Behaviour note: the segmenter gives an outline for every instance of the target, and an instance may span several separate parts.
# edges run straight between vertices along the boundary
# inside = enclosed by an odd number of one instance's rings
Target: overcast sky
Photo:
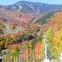
[[[24,1],[37,2],[45,3],[52,4],[62,4],[62,0],[21,0]],[[0,0],[0,5],[10,5],[15,3],[19,1],[22,1],[20,0]]]

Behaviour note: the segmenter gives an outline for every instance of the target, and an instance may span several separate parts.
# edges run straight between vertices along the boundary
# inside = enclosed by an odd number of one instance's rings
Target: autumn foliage
[[[47,45],[48,49],[47,54],[50,55],[50,59],[56,58],[55,59],[59,57],[60,53],[61,51],[62,53],[62,12],[57,12],[54,14],[55,15],[51,17],[46,20],[47,21],[49,22],[45,24],[33,23],[35,22],[33,22],[26,24],[29,20],[29,19],[28,20],[26,19],[28,18],[30,17],[27,15],[28,16],[23,15],[25,14],[21,15],[17,13],[15,13],[16,17],[17,15],[21,17],[20,21],[15,22],[15,21],[12,23],[11,24],[12,20],[10,19],[11,20],[10,23],[8,22],[10,25],[15,26],[15,25],[19,27],[20,25],[21,27],[20,23],[21,24],[23,25],[21,29],[16,33],[4,34],[2,34],[2,27],[0,27],[0,50],[2,50],[2,48],[5,49],[9,49],[10,51],[10,55],[11,57],[16,55],[20,54],[20,58],[21,56],[23,60],[24,59],[28,57],[30,58],[34,53],[35,60],[42,60],[44,57],[44,33],[46,35],[46,39],[47,43],[48,47]],[[32,18],[31,16],[30,21]],[[23,21],[24,22],[21,21],[22,19]],[[26,20],[27,20],[27,21],[24,21]]]
[[[24,59],[28,57],[29,55],[29,48],[27,48],[23,51],[22,56],[23,60]]]
[[[36,59],[39,59],[40,60],[42,56],[41,46],[42,46],[41,42],[37,41],[35,45],[34,46],[34,51]]]

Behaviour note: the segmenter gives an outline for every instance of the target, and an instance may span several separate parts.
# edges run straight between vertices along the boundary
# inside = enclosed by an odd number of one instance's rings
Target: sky
[[[52,4],[62,4],[62,0],[0,0],[0,5],[10,5],[20,1],[24,1],[37,2],[45,3]]]

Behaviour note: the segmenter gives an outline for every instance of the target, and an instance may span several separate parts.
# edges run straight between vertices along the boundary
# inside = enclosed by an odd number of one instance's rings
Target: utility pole
[[[44,36],[44,52],[45,50],[44,55],[44,62],[49,62],[49,60],[47,56],[47,38],[45,34]]]
[[[45,49],[44,56],[45,58],[43,59],[47,59],[47,44],[46,35],[44,35],[44,51]]]

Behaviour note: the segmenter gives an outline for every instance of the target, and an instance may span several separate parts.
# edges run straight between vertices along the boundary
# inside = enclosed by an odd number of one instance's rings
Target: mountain
[[[38,19],[40,19],[41,20],[42,19],[42,22],[44,22],[46,20],[47,17],[49,17],[49,15],[48,14],[50,14],[52,16],[53,15],[53,12],[62,11],[62,5],[57,5],[57,4],[46,4],[46,3],[40,3],[40,2],[28,2],[28,1],[20,1],[16,3],[11,5],[3,6],[3,5],[0,5],[0,21],[4,20],[3,21],[10,21],[10,24],[12,24],[12,25],[17,25],[18,24],[20,25],[22,24],[22,25],[24,24],[27,23],[27,24],[33,21],[35,22],[35,21],[38,21]],[[47,15],[48,15],[48,16]],[[41,18],[41,19],[40,19]],[[45,20],[44,19],[45,19]],[[15,22],[16,21],[16,22]]]
[[[51,11],[62,11],[62,5],[52,4],[41,3],[37,2],[32,2],[24,1],[20,1],[16,3],[11,5],[3,6],[1,4],[0,8],[5,8],[7,10],[13,11],[17,11],[30,14],[31,16],[32,14],[36,16],[36,15],[40,15],[38,16],[46,14]]]

